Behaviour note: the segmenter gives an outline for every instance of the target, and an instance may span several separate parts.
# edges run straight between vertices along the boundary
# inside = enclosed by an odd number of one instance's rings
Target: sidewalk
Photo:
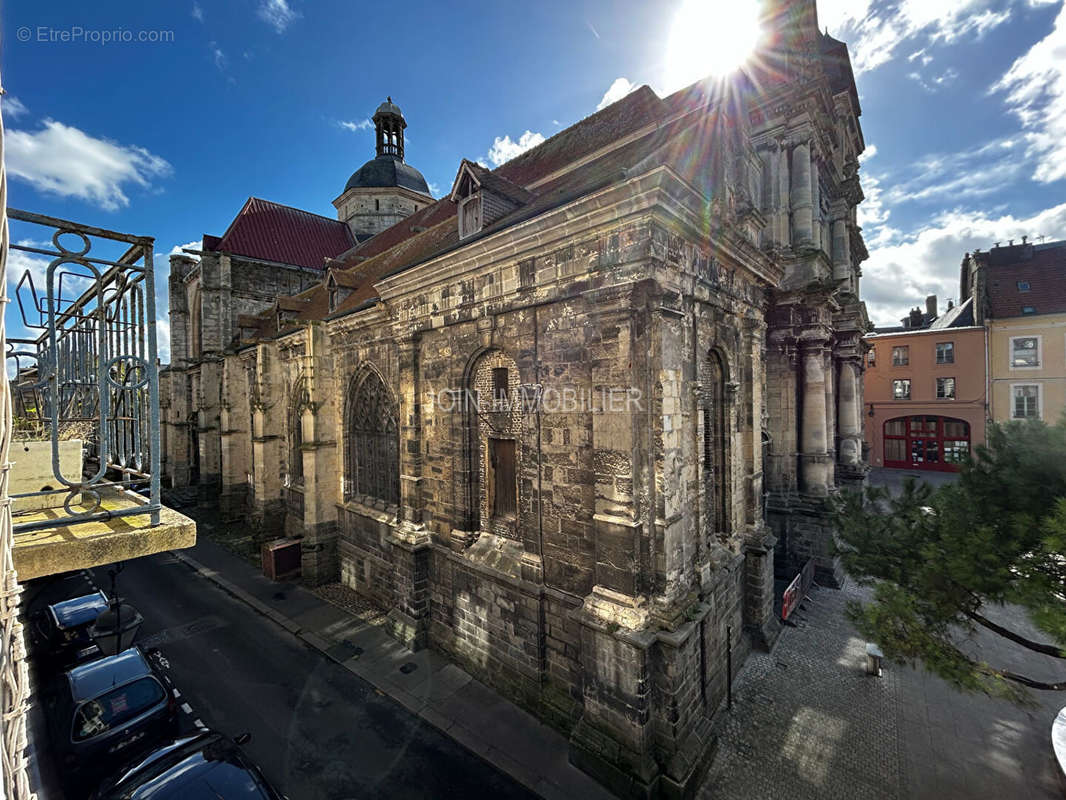
[[[194,548],[171,553],[197,573],[364,680],[408,710],[534,792],[549,800],[579,797],[583,800],[607,800],[613,796],[596,781],[569,763],[567,738],[516,706],[448,660],[428,649],[413,652],[396,642],[382,628],[363,621],[298,585],[272,582],[246,562],[202,536]]]

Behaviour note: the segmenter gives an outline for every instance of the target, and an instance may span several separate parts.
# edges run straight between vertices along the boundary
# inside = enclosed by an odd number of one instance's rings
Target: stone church
[[[492,171],[464,159],[447,196],[434,200],[422,175],[404,160],[406,118],[391,98],[375,112],[376,154],[343,185],[335,220],[252,197],[221,236],[205,236],[199,258],[173,256],[169,286],[173,363],[164,373],[165,468],[174,486],[198,485],[201,499],[273,533],[301,536],[304,581],[343,582],[387,610],[391,632],[412,646],[437,649],[571,737],[571,759],[624,797],[682,796],[693,790],[708,762],[712,724],[732,674],[752,647],[769,648],[775,637],[774,576],[790,577],[812,558],[822,581],[838,579],[825,501],[839,486],[864,480],[861,337],[869,325],[859,294],[860,265],[867,255],[856,219],[862,139],[859,103],[846,45],[819,32],[814,0],[766,2],[767,45],[747,69],[725,82],[704,81],[664,98],[645,86]]]

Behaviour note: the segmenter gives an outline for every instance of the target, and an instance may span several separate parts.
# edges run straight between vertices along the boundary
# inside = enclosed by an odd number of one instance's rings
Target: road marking
[[[181,704],[181,708],[185,713],[190,715],[193,713],[191,706],[187,703]]]

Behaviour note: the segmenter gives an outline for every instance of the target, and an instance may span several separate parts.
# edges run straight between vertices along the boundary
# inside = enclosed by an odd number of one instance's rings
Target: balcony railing
[[[136,515],[150,515],[152,526],[160,524],[160,421],[152,238],[129,235],[9,208],[7,217],[18,226],[19,235],[13,234],[8,269],[23,268],[14,297],[21,318],[8,316],[9,334],[22,322],[27,338],[8,338],[6,358],[13,403],[14,439],[42,440],[51,443],[51,479],[37,490],[11,494],[16,508],[51,506],[51,513],[13,524],[16,533]],[[82,455],[76,470],[61,464],[61,444],[69,440],[81,441]]]

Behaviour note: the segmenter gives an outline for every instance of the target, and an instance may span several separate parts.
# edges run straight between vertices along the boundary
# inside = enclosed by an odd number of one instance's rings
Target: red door
[[[894,468],[958,471],[960,462],[970,453],[970,432],[968,423],[954,418],[926,415],[893,418],[884,424],[884,466]]]

